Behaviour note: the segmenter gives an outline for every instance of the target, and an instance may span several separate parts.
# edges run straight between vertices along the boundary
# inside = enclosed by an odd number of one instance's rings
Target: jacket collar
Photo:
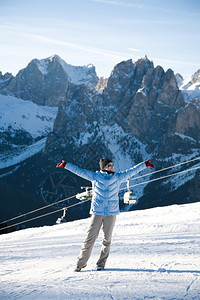
[[[110,172],[109,174],[109,172],[100,170],[100,173],[107,176],[108,175],[114,175],[114,172]]]

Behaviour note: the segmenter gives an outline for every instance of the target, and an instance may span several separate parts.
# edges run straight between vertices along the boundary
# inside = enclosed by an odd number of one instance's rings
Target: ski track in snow
[[[89,223],[89,219],[80,220],[53,226],[27,229],[0,236],[0,259],[1,265],[0,274],[1,278],[0,291],[0,299],[20,299],[24,300],[37,299],[116,299],[160,299],[164,300],[173,299],[200,299],[200,256],[199,252],[200,246],[200,203],[175,206],[156,208],[147,210],[122,213],[118,216],[114,232],[110,256],[104,271],[98,272],[94,268],[101,249],[102,231],[97,240],[87,267],[77,273],[73,271],[75,267],[77,258]]]

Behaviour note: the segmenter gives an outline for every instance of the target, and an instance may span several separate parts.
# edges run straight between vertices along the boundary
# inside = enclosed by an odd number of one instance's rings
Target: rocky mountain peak
[[[14,76],[10,73],[8,73],[8,72],[3,75],[1,71],[0,74],[0,89],[4,89],[10,82],[13,78]]]
[[[12,74],[7,72],[3,75],[1,71],[0,72],[0,79],[1,81],[10,79],[14,76]]]
[[[60,101],[66,98],[67,91],[70,85],[85,85],[89,89],[93,89],[97,86],[98,78],[95,69],[94,65],[82,66],[73,66],[67,63],[57,55],[50,56],[52,57],[39,60],[34,58],[27,66],[27,67],[19,71],[16,77],[12,77],[8,84],[2,86],[0,93],[7,95],[12,95],[18,98],[26,100],[30,100],[40,105],[58,106]]]
[[[103,92],[105,103],[108,105],[113,104],[115,105],[126,106],[125,113],[129,108],[131,99],[133,98],[139,88],[141,88],[142,82],[145,76],[149,70],[153,68],[153,63],[146,57],[138,60],[139,61],[134,62],[130,59],[126,61],[123,61],[116,65],[113,70],[110,77],[108,79],[107,85]]]
[[[177,84],[179,88],[182,84],[184,80],[184,79],[181,74],[177,73],[175,76],[177,83]]]
[[[150,61],[147,57],[146,55],[145,58],[142,58],[135,62],[134,65],[135,72],[134,74],[135,80],[139,83],[141,83],[144,77],[148,71],[154,68],[154,66],[153,62]]]
[[[135,64],[135,65],[141,69],[143,68],[147,68],[148,69],[154,67],[154,66],[153,62],[149,60],[147,56],[144,56],[146,57],[140,59],[133,63]]]
[[[200,85],[200,69],[199,69],[192,75],[191,80],[192,83],[197,83],[197,81]]]
[[[128,77],[130,77],[132,75],[133,67],[133,63],[131,59],[130,59],[126,61],[123,61],[117,64],[114,68],[112,72],[110,77],[117,77],[118,74],[123,74],[127,76]]]
[[[98,81],[98,79],[95,68],[92,64],[90,64],[86,66],[74,66],[67,63],[60,57],[56,55],[51,56],[51,57],[39,60],[38,59],[34,59],[31,63],[35,63],[40,71],[44,76],[53,71],[55,72],[55,71],[61,67],[66,74],[67,77],[70,83],[78,85],[81,84],[88,84],[91,88],[95,87]]]

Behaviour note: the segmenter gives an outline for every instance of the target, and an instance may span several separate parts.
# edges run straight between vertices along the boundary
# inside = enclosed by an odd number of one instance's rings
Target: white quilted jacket
[[[110,215],[115,215],[119,213],[119,199],[118,195],[120,186],[121,183],[132,177],[137,173],[141,171],[146,168],[145,162],[143,162],[125,171],[121,172],[117,172],[113,174],[107,174],[107,172],[99,171],[95,172],[88,170],[82,169],[70,163],[66,163],[65,169],[66,169],[83,178],[92,182],[93,196],[91,206],[90,213],[96,215],[101,215],[105,216]]]

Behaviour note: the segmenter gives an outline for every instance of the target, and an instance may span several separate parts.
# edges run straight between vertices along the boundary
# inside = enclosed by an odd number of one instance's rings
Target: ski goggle
[[[113,163],[108,163],[110,164],[106,165],[105,169],[106,168],[114,167],[114,164]]]

